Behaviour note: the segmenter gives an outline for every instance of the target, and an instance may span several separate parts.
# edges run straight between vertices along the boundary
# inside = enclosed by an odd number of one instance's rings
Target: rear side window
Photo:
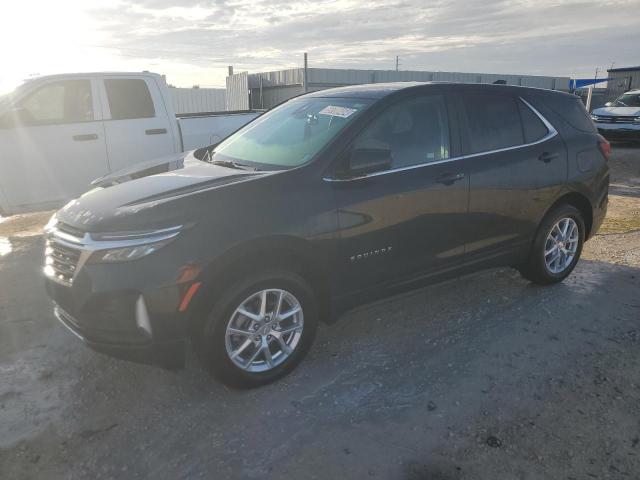
[[[545,137],[548,133],[548,129],[539,117],[526,105],[522,101],[518,101],[519,106],[522,119],[524,135],[526,143],[533,143]]]
[[[513,97],[505,95],[487,94],[464,94],[462,98],[468,133],[468,148],[470,153],[478,153],[506,148],[523,144],[524,140],[523,132],[518,105]]]
[[[141,79],[108,79],[104,80],[112,120],[117,120],[147,118],[155,117],[155,111],[153,102],[149,90],[145,81]]]
[[[38,125],[85,122],[94,120],[93,105],[90,80],[67,80],[49,83],[41,87],[25,98],[18,106],[21,124],[29,125]]]

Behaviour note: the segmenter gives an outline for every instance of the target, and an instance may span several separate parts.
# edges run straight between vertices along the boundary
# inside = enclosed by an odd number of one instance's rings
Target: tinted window
[[[466,94],[462,96],[466,118],[468,137],[468,146],[470,153],[475,153],[500,149],[523,144],[524,140],[519,110],[515,99],[511,96],[490,94]]]
[[[520,101],[518,102],[520,109],[526,143],[531,143],[539,140],[548,134],[548,129],[541,120],[527,105]]]
[[[104,81],[111,113],[111,118],[115,120],[145,118],[150,118],[155,117],[155,111],[152,99],[149,90],[145,81],[141,79],[109,79]]]
[[[392,161],[392,168],[397,168],[436,161],[449,158],[450,154],[450,146],[447,110],[444,95],[432,95],[402,101],[391,107],[378,116],[358,137],[354,143],[353,148],[387,149],[391,151]]]
[[[553,109],[557,114],[561,116],[573,127],[579,130],[591,133],[596,131],[595,125],[589,116],[584,105],[579,97],[567,95],[555,95],[549,96],[548,100],[545,100],[545,104]]]
[[[19,103],[18,108],[21,123],[28,125],[36,125],[60,123],[74,123],[94,120],[93,105],[90,80],[69,80],[46,84],[29,95]]]

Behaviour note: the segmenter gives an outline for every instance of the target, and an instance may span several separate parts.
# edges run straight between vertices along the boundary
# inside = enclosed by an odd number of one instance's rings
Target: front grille
[[[634,123],[635,116],[608,116],[598,115],[596,121],[602,123]]]
[[[54,237],[47,241],[45,253],[45,273],[53,279],[65,285],[71,285],[76,272],[81,252],[80,250],[57,242]]]

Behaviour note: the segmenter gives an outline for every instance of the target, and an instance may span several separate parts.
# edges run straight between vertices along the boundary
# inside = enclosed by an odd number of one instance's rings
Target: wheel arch
[[[560,197],[547,209],[542,218],[543,218],[551,211],[560,205],[565,204],[571,205],[579,210],[582,214],[585,225],[585,240],[590,238],[591,231],[593,224],[593,206],[587,196],[577,191],[572,191],[564,194]]]
[[[205,267],[200,275],[203,284],[194,298],[189,321],[193,326],[213,307],[220,291],[231,283],[254,270],[273,267],[293,271],[303,277],[310,285],[317,297],[320,318],[325,322],[329,317],[329,300],[328,259],[321,249],[313,245],[307,240],[292,236],[280,235],[249,240],[228,249]]]

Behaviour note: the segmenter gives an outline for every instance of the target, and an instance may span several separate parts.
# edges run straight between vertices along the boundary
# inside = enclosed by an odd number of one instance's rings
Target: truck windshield
[[[614,106],[619,107],[640,107],[640,93],[626,93],[618,97],[614,102]]]
[[[269,111],[218,145],[213,152],[212,161],[227,161],[242,165],[248,165],[263,169],[281,169],[292,168],[306,163],[370,105],[370,101],[359,99],[333,98],[309,98],[302,97],[285,103]]]

